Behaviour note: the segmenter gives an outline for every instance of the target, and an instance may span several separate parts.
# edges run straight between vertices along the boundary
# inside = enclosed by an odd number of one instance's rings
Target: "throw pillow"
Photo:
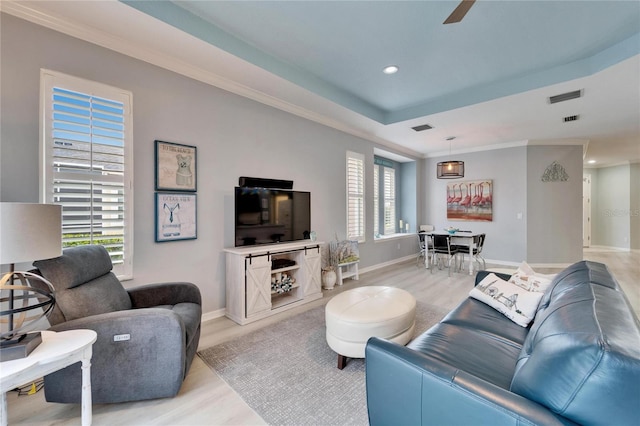
[[[470,291],[469,296],[482,302],[492,307],[520,326],[527,327],[534,318],[543,293],[528,291],[521,287],[507,281],[503,280],[491,272],[475,287]]]
[[[515,273],[510,277],[509,282],[519,286],[529,291],[543,293],[548,288],[556,274],[544,274],[536,273],[527,263],[523,261]]]

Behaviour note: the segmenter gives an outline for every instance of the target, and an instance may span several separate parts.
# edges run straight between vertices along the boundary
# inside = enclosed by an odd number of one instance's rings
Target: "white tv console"
[[[226,255],[226,310],[225,315],[237,323],[243,325],[318,299],[322,297],[321,280],[321,257],[320,248],[323,243],[309,240],[295,242],[230,248],[225,249]],[[291,286],[279,293],[280,289],[272,290],[272,280],[278,278],[280,282],[284,275],[292,278]],[[296,263],[279,269],[272,269],[272,261],[276,259],[286,259]]]

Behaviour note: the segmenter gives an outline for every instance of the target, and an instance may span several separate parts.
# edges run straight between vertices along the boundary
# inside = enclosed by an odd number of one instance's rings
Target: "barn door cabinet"
[[[317,299],[322,297],[321,282],[321,262],[320,247],[322,243],[303,240],[305,241],[280,244],[230,248],[226,249],[226,316],[241,325],[252,322]]]

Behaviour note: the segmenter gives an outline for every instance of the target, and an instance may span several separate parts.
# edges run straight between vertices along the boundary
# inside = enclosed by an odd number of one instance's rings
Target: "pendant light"
[[[464,177],[464,161],[459,161],[450,160],[446,161],[437,163],[437,179],[455,179]],[[449,137],[445,140],[449,140],[449,150],[451,156],[451,141],[456,137]]]

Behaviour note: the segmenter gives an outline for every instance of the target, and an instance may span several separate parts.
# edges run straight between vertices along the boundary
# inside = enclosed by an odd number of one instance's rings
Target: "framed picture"
[[[155,187],[156,191],[169,191],[196,192],[197,188],[197,150],[195,146],[184,145],[180,144],[155,140]]]
[[[193,239],[197,239],[197,195],[189,193],[166,193],[156,192],[155,209],[155,242],[161,242]]]
[[[476,221],[492,221],[492,217],[493,189],[492,180],[480,180],[476,181],[467,181],[447,184],[447,220]]]

